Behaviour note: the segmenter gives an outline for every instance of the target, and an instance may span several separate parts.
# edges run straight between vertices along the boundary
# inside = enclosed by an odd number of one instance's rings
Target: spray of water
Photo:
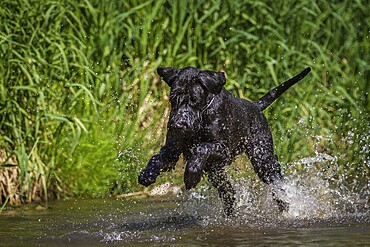
[[[237,192],[237,208],[238,214],[235,219],[227,219],[223,216],[221,204],[215,191],[212,187],[203,186],[198,190],[183,194],[182,212],[198,217],[202,218],[202,224],[224,224],[228,222],[243,224],[247,224],[251,226],[263,227],[280,226],[284,224],[303,225],[315,222],[325,221],[334,222],[349,218],[353,220],[365,221],[369,221],[369,182],[359,181],[354,181],[348,182],[345,175],[338,175],[338,167],[337,163],[338,159],[327,154],[316,152],[314,157],[306,157],[292,164],[293,168],[291,174],[285,174],[285,179],[282,186],[283,190],[274,190],[277,195],[289,203],[289,208],[285,213],[280,213],[276,204],[271,195],[273,188],[264,184],[256,179],[250,178],[242,178],[233,182]]]
[[[284,182],[281,186],[282,190],[266,185],[256,177],[235,176],[240,178],[233,180],[237,198],[237,217],[228,218],[224,216],[221,203],[216,190],[211,185],[204,185],[190,191],[170,190],[172,184],[165,184],[152,191],[160,195],[162,191],[171,191],[176,194],[176,204],[158,211],[153,204],[153,210],[149,210],[140,214],[140,224],[128,225],[117,225],[113,226],[114,231],[105,231],[99,233],[104,242],[141,240],[146,241],[150,240],[159,243],[176,241],[176,231],[183,228],[190,228],[194,232],[205,228],[209,230],[222,228],[261,229],[276,229],[296,227],[308,227],[317,224],[331,225],[352,222],[370,222],[369,213],[369,182],[366,175],[367,170],[362,172],[361,179],[349,175],[351,171],[344,170],[340,163],[342,157],[326,153],[317,145],[314,155],[303,158],[291,164],[286,164],[290,169],[284,175]],[[278,197],[283,199],[289,203],[289,209],[281,214],[272,196],[272,191],[279,193]],[[369,154],[369,145],[365,146],[361,149],[362,154]],[[325,137],[317,136],[315,137],[319,142]],[[363,160],[369,165],[369,158]],[[348,134],[349,139],[354,137]]]

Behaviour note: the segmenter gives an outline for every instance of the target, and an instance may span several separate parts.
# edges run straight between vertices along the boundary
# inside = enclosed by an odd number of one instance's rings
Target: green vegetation
[[[349,180],[365,178],[369,175],[370,132],[369,128],[370,96],[370,25],[369,6],[360,1],[216,1],[153,1],[117,0],[109,1],[87,0],[2,0],[0,8],[0,142],[0,204],[7,202],[15,203],[66,196],[99,196],[143,189],[136,182],[138,172],[163,142],[166,123],[169,111],[168,88],[155,73],[157,66],[185,67],[190,65],[205,69],[224,70],[227,74],[227,88],[238,96],[253,100],[309,65],[314,71],[266,111],[274,136],[277,154],[286,171],[293,169],[289,164],[302,158],[324,153],[336,158],[338,175],[345,173]],[[180,168],[172,181],[181,181]],[[167,174],[160,181],[168,179]]]

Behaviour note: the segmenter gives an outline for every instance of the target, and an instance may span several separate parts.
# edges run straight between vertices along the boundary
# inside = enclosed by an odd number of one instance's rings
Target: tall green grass
[[[254,101],[271,88],[309,66],[313,69],[312,73],[266,111],[274,136],[276,151],[283,166],[289,172],[291,162],[321,152],[337,157],[340,169],[349,170],[363,178],[368,175],[369,155],[370,67],[370,26],[369,7],[360,1],[340,1],[336,2],[312,1],[134,1],[65,0],[61,1],[3,0],[0,7],[0,17],[3,23],[0,27],[0,146],[6,150],[8,157],[16,155],[21,172],[18,191],[23,201],[31,201],[33,184],[39,184],[38,195],[44,198],[70,196],[98,196],[141,189],[136,182],[137,173],[163,142],[169,107],[167,100],[169,89],[154,72],[158,66],[184,67],[190,65],[205,69],[222,70],[227,73],[227,88],[237,95]],[[10,195],[1,193],[2,203]],[[11,169],[5,162],[0,169]]]

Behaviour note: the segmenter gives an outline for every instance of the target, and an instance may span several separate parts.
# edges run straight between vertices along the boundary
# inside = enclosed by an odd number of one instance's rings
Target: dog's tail
[[[271,90],[261,98],[255,101],[254,103],[259,106],[260,110],[262,111],[268,107],[270,105],[282,94],[288,89],[295,84],[305,77],[311,70],[311,69],[312,68],[308,67],[300,73],[294,77],[281,84],[275,88]]]

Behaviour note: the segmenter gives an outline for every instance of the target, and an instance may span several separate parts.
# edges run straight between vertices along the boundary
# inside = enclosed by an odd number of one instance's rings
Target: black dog
[[[311,69],[307,68],[298,75],[287,81],[269,92],[259,100],[252,102],[232,96],[230,92],[223,88],[226,81],[224,73],[198,69],[191,67],[181,69],[173,68],[158,68],[157,72],[171,88],[170,93],[171,112],[168,124],[166,143],[157,154],[150,159],[147,166],[139,175],[139,183],[146,186],[154,183],[161,171],[168,171],[173,169],[182,153],[187,161],[184,177],[184,181],[187,189],[193,188],[200,182],[203,172],[207,172],[210,183],[217,188],[219,195],[223,202],[225,215],[234,215],[235,192],[225,172],[224,167],[232,162],[236,156],[244,152],[248,155],[255,171],[263,182],[274,185],[281,189],[282,174],[280,166],[273,150],[273,140],[265,117],[262,111],[266,108],[290,87],[299,81],[309,73]],[[274,198],[277,202],[280,210],[287,209],[288,204],[273,192]]]

